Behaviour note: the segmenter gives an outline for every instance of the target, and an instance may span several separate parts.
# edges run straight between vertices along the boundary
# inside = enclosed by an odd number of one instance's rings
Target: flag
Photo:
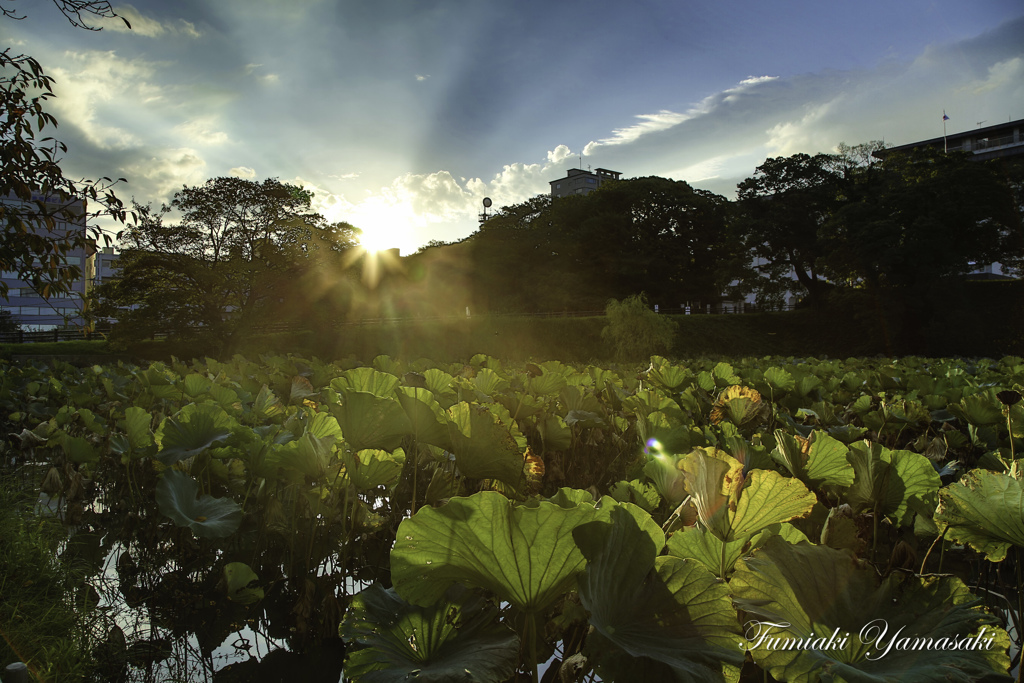
[[[941,120],[945,121],[949,120],[949,117],[943,111],[943,119]]]

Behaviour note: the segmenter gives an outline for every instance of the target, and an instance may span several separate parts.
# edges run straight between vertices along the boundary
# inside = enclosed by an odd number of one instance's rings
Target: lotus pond
[[[357,681],[995,681],[1019,671],[1024,545],[1024,404],[1024,360],[748,358],[731,362],[651,360],[646,368],[505,362],[481,355],[462,365],[377,358],[369,365],[284,356],[76,368],[65,363],[0,365],[0,418],[6,422],[3,464],[8,480],[39,494],[36,514],[60,520],[67,532],[59,556],[81,569],[65,600],[76,610],[87,613],[94,681],[352,680]],[[38,673],[47,654],[11,644]],[[0,624],[9,641],[17,625]]]

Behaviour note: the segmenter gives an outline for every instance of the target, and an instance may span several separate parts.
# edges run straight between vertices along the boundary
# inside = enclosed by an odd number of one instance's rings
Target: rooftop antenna
[[[482,201],[483,207],[483,212],[479,216],[479,221],[482,226],[489,218],[488,214],[488,210],[492,205],[492,201],[489,197],[485,197]]]

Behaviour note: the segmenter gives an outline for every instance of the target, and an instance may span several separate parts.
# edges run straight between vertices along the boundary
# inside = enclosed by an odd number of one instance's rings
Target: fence
[[[102,339],[106,336],[98,331],[88,332],[81,329],[64,329],[56,328],[52,330],[36,331],[19,330],[12,332],[0,332],[0,343],[34,343]]]

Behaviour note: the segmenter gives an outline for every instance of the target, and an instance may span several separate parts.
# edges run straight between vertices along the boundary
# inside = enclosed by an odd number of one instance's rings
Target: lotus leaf
[[[765,371],[764,378],[767,385],[771,391],[771,396],[773,400],[778,400],[790,392],[794,391],[796,386],[796,382],[792,374],[786,370],[778,367],[772,366]]]
[[[854,470],[847,459],[848,448],[844,444],[821,431],[814,431],[809,441],[799,439],[786,433],[782,430],[775,430],[777,446],[771,457],[784,466],[796,477],[813,489],[831,485],[845,487],[854,483]]]
[[[76,463],[94,463],[99,461],[100,454],[96,447],[91,444],[83,437],[73,437],[65,433],[61,433],[60,444],[68,461]]]
[[[993,392],[968,396],[956,404],[952,403],[948,404],[947,409],[958,417],[971,425],[978,427],[1000,424],[1006,420],[1003,416],[1000,402],[995,397]]]
[[[760,394],[754,389],[738,385],[732,385],[723,390],[713,405],[709,418],[713,424],[721,424],[725,419],[739,427],[751,427],[766,419],[770,416],[771,407],[762,401]]]
[[[264,595],[263,587],[250,587],[251,583],[258,580],[258,576],[247,564],[239,562],[227,563],[223,569],[225,584],[229,600],[244,605],[250,605],[263,599]]]
[[[984,553],[989,561],[999,562],[1004,559],[1010,546],[1024,548],[1024,482],[1002,473],[997,473],[986,470],[972,470],[959,481],[939,491],[939,508],[934,518],[940,529],[948,528],[948,536],[958,542],[967,544],[979,552]]]
[[[531,377],[526,383],[526,391],[537,396],[558,395],[567,384],[565,377],[561,374],[549,371],[537,377]]]
[[[392,488],[398,481],[402,471],[405,460],[405,453],[400,447],[393,454],[380,450],[363,450],[354,454],[346,452],[343,457],[347,475],[359,491],[370,491],[382,486]]]
[[[670,555],[700,562],[719,577],[723,578],[731,572],[737,560],[741,557],[764,545],[771,536],[779,536],[792,543],[808,540],[805,535],[789,523],[774,524],[751,536],[746,536],[725,543],[706,529],[699,527],[687,527],[673,534],[668,542],[667,548]]]
[[[916,683],[980,681],[984,676],[1009,670],[1007,633],[995,627],[996,619],[972,606],[976,603],[966,586],[957,577],[922,577],[896,572],[881,580],[873,567],[861,567],[848,551],[804,544],[795,545],[774,537],[749,560],[740,559],[729,583],[735,604],[749,616],[741,644],[776,680],[793,682],[838,681],[881,683],[898,680]],[[952,649],[952,644],[974,635],[979,637],[980,648]]]
[[[333,404],[330,409],[340,425],[345,440],[353,450],[376,449],[391,451],[399,446],[404,436],[411,433],[412,427],[398,399],[381,397],[369,392],[353,390],[344,392],[341,404]]]
[[[408,604],[392,589],[385,589],[377,583],[355,595],[339,630],[341,637],[364,647],[349,654],[345,670],[346,675],[361,683],[399,683],[413,679],[425,683],[445,683],[452,681],[488,683],[507,679],[514,673],[518,659],[519,641],[515,634],[496,620],[497,612],[482,599],[464,592],[456,601],[421,607]]]
[[[205,494],[197,498],[198,486],[192,478],[174,469],[167,469],[156,487],[156,498],[160,512],[171,519],[176,525],[189,527],[196,536],[207,538],[219,538],[231,535],[240,525],[243,515],[240,506],[232,500],[225,498],[215,498]]]
[[[139,451],[153,444],[153,438],[151,428],[152,416],[147,410],[133,405],[125,409],[124,427],[129,444],[133,451]]]
[[[638,527],[636,518],[622,506],[616,506],[610,512],[610,522],[596,521],[577,527],[573,535],[587,561],[585,573],[579,579],[580,600],[591,614],[590,623],[603,637],[634,658],[646,657],[666,664],[688,681],[713,681],[736,680],[742,655],[736,647],[739,637],[739,628],[726,586],[700,563],[669,556],[657,557],[662,545]],[[598,654],[599,671],[604,655]],[[622,663],[613,663],[612,668],[620,668]]]
[[[218,441],[222,441],[230,436],[232,425],[237,424],[220,406],[213,404],[193,404],[185,405],[175,416],[163,419],[156,433],[156,442],[161,448],[156,457],[167,466],[200,453]]]
[[[399,378],[389,373],[381,372],[370,367],[361,367],[349,370],[343,373],[341,377],[334,379],[331,383],[331,388],[341,393],[345,393],[353,391],[360,392],[365,392],[375,396],[383,398],[393,396],[400,382]]]
[[[890,517],[900,524],[905,523],[911,511],[907,504],[915,497],[921,500],[931,500],[942,483],[930,461],[922,455],[904,450],[890,451],[879,444],[865,441],[851,445],[847,458],[855,470],[855,479],[847,494],[847,500],[856,512],[870,510],[880,515]]]
[[[447,419],[444,411],[435,399],[432,393],[427,389],[402,386],[398,388],[397,397],[408,418],[411,428],[411,433],[418,442],[430,444],[449,450],[452,448]]]
[[[479,479],[496,479],[514,487],[518,485],[523,476],[523,453],[513,434],[488,407],[461,402],[449,408],[449,432],[458,469],[464,476]]]
[[[497,492],[483,491],[468,497],[454,498],[439,508],[424,508],[400,523],[391,557],[393,586],[406,601],[424,607],[436,602],[453,583],[483,588],[526,612],[539,613],[573,587],[576,576],[583,568],[583,557],[572,538],[572,528],[598,517],[595,506],[584,503],[568,509],[542,500],[535,507],[517,506]]]
[[[798,479],[784,477],[775,471],[753,470],[747,478],[743,476],[741,463],[723,452],[710,448],[695,450],[681,462],[688,492],[692,495],[701,523],[722,541],[727,542],[747,537],[771,525],[804,516],[809,513],[817,499]]]

